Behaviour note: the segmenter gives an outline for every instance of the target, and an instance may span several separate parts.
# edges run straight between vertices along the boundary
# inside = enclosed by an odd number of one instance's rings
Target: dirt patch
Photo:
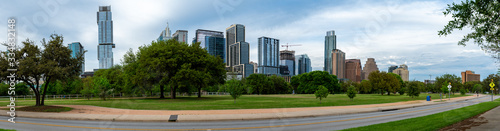
[[[37,112],[63,112],[70,111],[74,108],[67,107],[57,106],[27,106],[25,107],[17,108],[16,111],[20,111]]]
[[[471,127],[479,126],[483,124],[488,123],[488,120],[483,117],[480,117],[481,115],[485,113],[486,112],[479,114],[473,117],[466,119],[462,121],[449,126],[441,129],[438,131],[463,131],[473,128]]]

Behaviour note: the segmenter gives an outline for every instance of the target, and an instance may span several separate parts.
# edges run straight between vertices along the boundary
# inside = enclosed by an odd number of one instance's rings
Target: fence
[[[45,100],[52,100],[73,99],[87,99],[86,97],[80,94],[70,94],[68,95],[47,95],[45,96]],[[137,94],[133,96],[125,96],[121,94],[113,94],[108,97],[110,98],[121,98],[126,97],[124,98],[133,97],[159,97],[160,95],[160,93],[155,93],[154,95],[148,94]],[[36,99],[35,95],[16,95],[15,98],[17,100],[32,100]],[[229,93],[225,92],[202,92],[202,95],[229,95]],[[0,100],[6,100],[10,99],[10,96],[0,96]],[[176,93],[176,96],[188,96],[188,94],[186,93]],[[195,96],[199,95],[198,94],[198,92],[194,92],[190,95]],[[164,95],[166,96],[170,96],[170,92],[165,92]],[[92,98],[96,97],[95,95],[91,94],[90,98],[92,99]]]

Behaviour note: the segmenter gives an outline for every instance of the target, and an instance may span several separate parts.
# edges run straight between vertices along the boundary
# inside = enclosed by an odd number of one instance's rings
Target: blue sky
[[[319,0],[312,1],[300,0],[154,0],[101,0],[76,1],[62,0],[45,0],[41,1],[31,0],[10,0],[0,5],[0,18],[4,19],[0,24],[7,25],[7,19],[14,16],[17,20],[18,40],[22,41],[28,38],[41,45],[39,41],[43,38],[47,38],[53,33],[62,34],[67,44],[77,41],[82,43],[86,51],[86,71],[98,68],[97,51],[97,31],[96,14],[99,5],[110,5],[113,13],[115,50],[114,48],[114,63],[119,65],[125,52],[131,47],[135,52],[139,46],[150,43],[157,38],[168,22],[173,33],[177,30],[188,30],[188,40],[192,40],[196,29],[223,31],[232,24],[242,24],[246,26],[246,41],[250,43],[251,61],[257,61],[257,37],[266,36],[280,39],[281,44],[301,44],[302,46],[289,48],[296,51],[296,55],[303,54],[308,54],[312,62],[313,70],[321,70],[323,66],[324,37],[327,31],[335,30],[337,37],[337,47],[346,53],[346,59],[361,59],[363,67],[367,58],[375,58],[379,69],[385,72],[390,65],[408,64],[410,72],[410,80],[420,80],[429,79],[430,74],[433,78],[447,73],[459,75],[461,71],[472,70],[481,75],[481,79],[486,78],[488,74],[496,73],[498,66],[492,58],[478,47],[472,43],[464,47],[456,44],[469,30],[456,31],[447,37],[438,37],[437,32],[452,18],[443,16],[442,12],[451,1],[428,0],[424,1],[398,1],[394,0],[380,1],[351,0],[347,1]],[[0,36],[6,36],[6,31],[0,31]],[[1,26],[0,30],[7,30],[7,26]],[[0,37],[0,41],[5,41],[6,37]]]

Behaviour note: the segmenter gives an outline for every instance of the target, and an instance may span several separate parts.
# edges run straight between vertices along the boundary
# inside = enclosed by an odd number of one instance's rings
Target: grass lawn
[[[385,123],[355,128],[346,129],[345,131],[374,131],[372,130],[389,131],[395,130],[402,131],[427,130],[438,130],[445,127],[477,115],[487,111],[500,105],[500,99],[496,99],[495,101],[486,102],[474,105],[452,110],[431,115],[420,117],[402,120]]]
[[[0,131],[15,131],[17,130],[7,129],[0,129]]]
[[[16,111],[23,111],[40,112],[63,112],[70,111],[74,108],[67,107],[55,106],[38,106],[40,107],[32,106],[25,106],[27,107],[16,108]],[[5,110],[9,110],[7,107]]]
[[[283,95],[244,95],[237,99],[235,104],[229,95],[224,95],[218,96],[214,95],[208,96],[202,96],[202,98],[197,98],[196,96],[186,97],[179,97],[176,99],[140,98],[128,99],[109,99],[105,101],[96,98],[91,100],[83,99],[71,99],[55,100],[49,99],[45,101],[45,105],[92,105],[96,106],[129,109],[161,110],[203,110],[226,109],[248,109],[271,108],[282,108],[305,107],[332,106],[357,105],[370,104],[389,103],[405,101],[420,100],[425,100],[426,96],[429,95],[434,99],[439,98],[439,94],[425,94],[425,93],[416,98],[411,98],[405,95],[389,95],[391,96],[376,94],[357,94],[353,101],[350,101],[348,97],[344,94],[340,94],[330,95],[326,98],[322,100],[322,104],[320,104],[313,94],[299,94],[293,95],[289,94]],[[31,106],[35,104],[35,100],[17,100],[15,105],[22,106]],[[9,101],[4,100],[0,100],[0,105],[7,105]],[[457,94],[456,95],[452,95],[452,97],[460,97],[463,95]]]

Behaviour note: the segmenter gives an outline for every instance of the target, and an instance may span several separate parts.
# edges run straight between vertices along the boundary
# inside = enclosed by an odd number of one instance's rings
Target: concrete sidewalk
[[[481,123],[479,126],[474,126],[467,130],[476,131],[496,131],[500,130],[500,106],[495,108],[494,108],[480,115],[479,118],[485,118],[483,119],[475,119],[474,122]],[[482,124],[483,123],[485,124]]]
[[[364,105],[341,106],[319,107],[293,108],[254,109],[221,110],[139,110],[121,109],[80,105],[60,105],[74,108],[73,111],[57,113],[32,112],[16,111],[17,117],[27,117],[34,118],[55,119],[80,120],[118,121],[151,121],[164,122],[169,121],[169,119],[177,117],[178,118],[174,120],[183,122],[188,121],[220,121],[243,120],[275,119],[292,118],[309,117],[335,115],[352,114],[359,113],[376,112],[386,110],[402,109],[443,103],[438,100],[426,101],[422,100],[402,102]],[[468,96],[466,97],[453,98],[449,101],[443,101],[446,102],[451,102],[468,100],[477,98],[474,96]],[[9,116],[4,109],[0,115]]]

